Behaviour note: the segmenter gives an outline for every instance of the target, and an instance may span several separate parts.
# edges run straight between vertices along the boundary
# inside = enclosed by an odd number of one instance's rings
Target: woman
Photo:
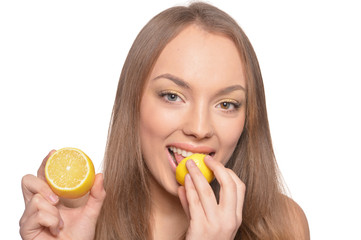
[[[236,22],[225,13],[214,7],[203,3],[194,3],[187,7],[176,7],[166,10],[155,17],[140,32],[128,54],[120,78],[111,121],[104,163],[104,182],[102,175],[98,173],[89,197],[80,201],[71,207],[67,206],[54,195],[44,181],[44,165],[50,153],[44,160],[37,177],[28,175],[23,178],[23,191],[26,207],[20,223],[20,234],[25,239],[148,239],[309,239],[307,221],[301,209],[283,193],[278,171],[273,152],[266,110],[262,79],[256,56],[249,41]],[[215,179],[210,186],[191,160],[187,165],[189,172],[184,187],[177,184],[174,171],[177,164],[188,153],[207,153],[206,163],[215,173]]]

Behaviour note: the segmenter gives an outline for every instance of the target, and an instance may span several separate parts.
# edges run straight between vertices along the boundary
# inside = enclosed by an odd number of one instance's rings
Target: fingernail
[[[54,203],[57,203],[59,199],[57,195],[53,194],[52,193],[49,197],[50,201]]]
[[[195,162],[191,159],[186,162],[187,168],[191,168],[196,166]]]

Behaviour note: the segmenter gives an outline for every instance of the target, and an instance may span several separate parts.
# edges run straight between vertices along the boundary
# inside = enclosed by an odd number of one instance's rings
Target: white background
[[[258,56],[263,74],[272,136],[277,159],[287,185],[293,197],[303,208],[308,218],[312,239],[361,239],[360,226],[361,203],[360,190],[360,144],[361,127],[360,106],[361,9],[355,0],[329,1],[258,1],[252,0],[236,1],[214,0],[210,2],[227,12],[236,19],[251,40]],[[118,79],[126,55],[136,35],[149,19],[162,10],[175,5],[187,3],[183,1],[129,1],[125,4],[118,1],[24,1],[0,1],[0,128],[1,178],[0,219],[1,233],[8,239],[20,239],[18,223],[24,208],[20,184],[22,176],[28,173],[35,174],[40,163],[50,150],[68,146],[78,147],[85,151],[94,161],[97,171],[101,168],[111,111]]]

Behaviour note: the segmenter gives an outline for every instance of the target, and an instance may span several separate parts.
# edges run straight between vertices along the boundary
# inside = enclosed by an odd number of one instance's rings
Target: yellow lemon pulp
[[[95,176],[95,172],[93,164],[89,157],[85,153],[78,149],[74,148],[62,148],[50,156],[46,164],[45,169],[45,176],[48,183],[54,193],[61,197],[66,198],[78,198],[86,194],[91,188],[94,182]]]
[[[188,171],[186,166],[186,162],[190,159],[192,159],[200,170],[206,179],[209,183],[213,180],[214,176],[213,172],[208,168],[204,162],[204,157],[207,155],[201,154],[194,154],[190,156],[185,158],[180,162],[176,168],[176,179],[178,183],[184,186],[184,179]]]

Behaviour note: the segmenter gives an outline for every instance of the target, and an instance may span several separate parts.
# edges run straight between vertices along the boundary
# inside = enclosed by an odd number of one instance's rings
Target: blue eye
[[[169,92],[165,91],[166,92],[162,92],[158,95],[162,98],[167,102],[177,102],[182,101],[182,99],[178,94],[173,92]]]
[[[175,101],[178,99],[176,98],[180,98],[175,94],[171,93],[167,93],[169,94],[166,94],[167,100],[170,101]]]

